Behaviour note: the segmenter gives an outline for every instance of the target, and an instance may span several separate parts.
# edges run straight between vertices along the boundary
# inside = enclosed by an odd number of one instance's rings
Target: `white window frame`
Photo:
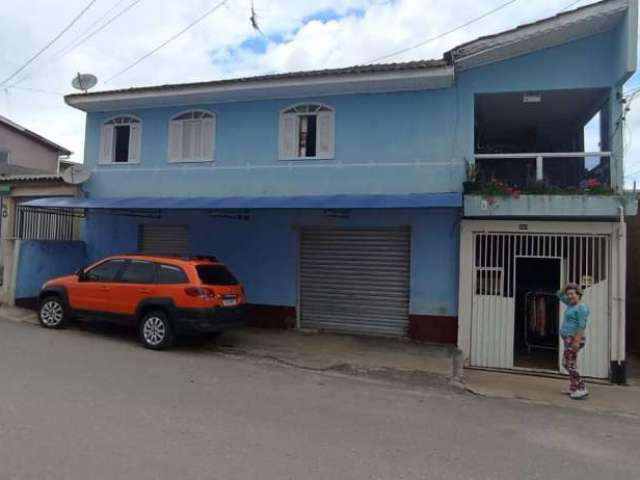
[[[214,112],[202,109],[189,109],[177,113],[170,118],[168,128],[167,157],[169,163],[201,163],[214,162],[215,156],[216,131],[217,125],[217,117]],[[206,116],[199,119],[210,119],[212,123],[211,130],[210,145],[205,144],[207,136],[203,125],[201,137],[202,147],[202,156],[190,158],[176,158],[173,153],[175,140],[172,133],[177,124],[180,124],[180,135],[182,135],[184,123],[195,118],[179,118],[190,114],[192,115],[198,113]],[[205,151],[205,146],[210,149],[209,153]]]
[[[102,124],[100,136],[100,147],[98,160],[98,164],[103,165],[129,165],[141,163],[142,137],[142,118],[131,114],[121,114],[106,119]],[[115,126],[130,125],[130,130],[128,160],[125,162],[115,162],[115,145],[116,141],[115,130]],[[133,133],[132,125],[137,128],[137,139]],[[108,158],[106,158],[105,151],[109,152]],[[131,145],[137,140],[137,145]]]
[[[278,156],[280,160],[286,161],[293,160],[299,161],[312,160],[331,160],[335,158],[335,108],[329,105],[323,103],[310,101],[290,105],[280,111]],[[329,128],[329,146],[328,151],[324,154],[319,154],[320,148],[319,119],[317,119],[316,132],[316,156],[301,156],[297,155],[299,144],[300,117],[305,116],[314,115],[319,116],[319,114],[328,114]],[[286,135],[293,135],[295,154],[288,154],[283,144]],[[285,131],[286,117],[295,117],[294,133]]]

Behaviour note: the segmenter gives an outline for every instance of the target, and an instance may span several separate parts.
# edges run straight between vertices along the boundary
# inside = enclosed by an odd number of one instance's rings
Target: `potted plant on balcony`
[[[469,194],[476,193],[480,190],[480,185],[477,180],[478,176],[478,169],[477,164],[466,161],[465,168],[466,166],[466,181],[463,182],[463,190],[465,194]]]

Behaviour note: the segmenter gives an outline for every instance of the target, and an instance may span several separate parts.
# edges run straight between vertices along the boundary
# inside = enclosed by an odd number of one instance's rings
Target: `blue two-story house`
[[[67,95],[66,104],[87,112],[85,162],[91,173],[83,198],[37,200],[26,207],[71,210],[85,217],[84,241],[86,262],[114,253],[138,251],[213,254],[229,265],[245,285],[255,324],[349,333],[409,337],[425,341],[458,344],[469,366],[559,371],[558,318],[562,309],[552,295],[564,282],[580,282],[593,313],[584,358],[586,374],[597,377],[620,376],[624,366],[624,215],[632,213],[637,206],[622,196],[624,84],[637,67],[637,0],[608,0],[453,48],[439,60],[367,66]],[[586,149],[585,126],[599,122],[599,148]],[[33,247],[22,261],[40,261]]]

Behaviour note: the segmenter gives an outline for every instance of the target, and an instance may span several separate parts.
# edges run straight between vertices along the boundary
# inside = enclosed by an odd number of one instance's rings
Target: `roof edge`
[[[221,96],[262,90],[267,97],[270,91],[274,92],[280,89],[289,89],[297,87],[332,87],[337,90],[348,86],[366,86],[373,82],[379,85],[386,83],[390,85],[395,81],[418,82],[432,78],[453,78],[453,67],[444,60],[358,66],[338,69],[306,71],[213,81],[163,85],[101,91],[97,92],[68,94],[64,98],[66,103],[71,106],[83,110],[91,105],[106,101],[115,101],[127,99],[178,98],[182,96],[215,94]]]

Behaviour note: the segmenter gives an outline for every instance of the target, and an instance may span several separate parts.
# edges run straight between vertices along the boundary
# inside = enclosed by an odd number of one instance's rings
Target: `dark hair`
[[[577,295],[582,299],[583,293],[582,289],[578,284],[572,283],[565,285],[564,291],[565,295],[568,291],[572,290],[575,291]]]

